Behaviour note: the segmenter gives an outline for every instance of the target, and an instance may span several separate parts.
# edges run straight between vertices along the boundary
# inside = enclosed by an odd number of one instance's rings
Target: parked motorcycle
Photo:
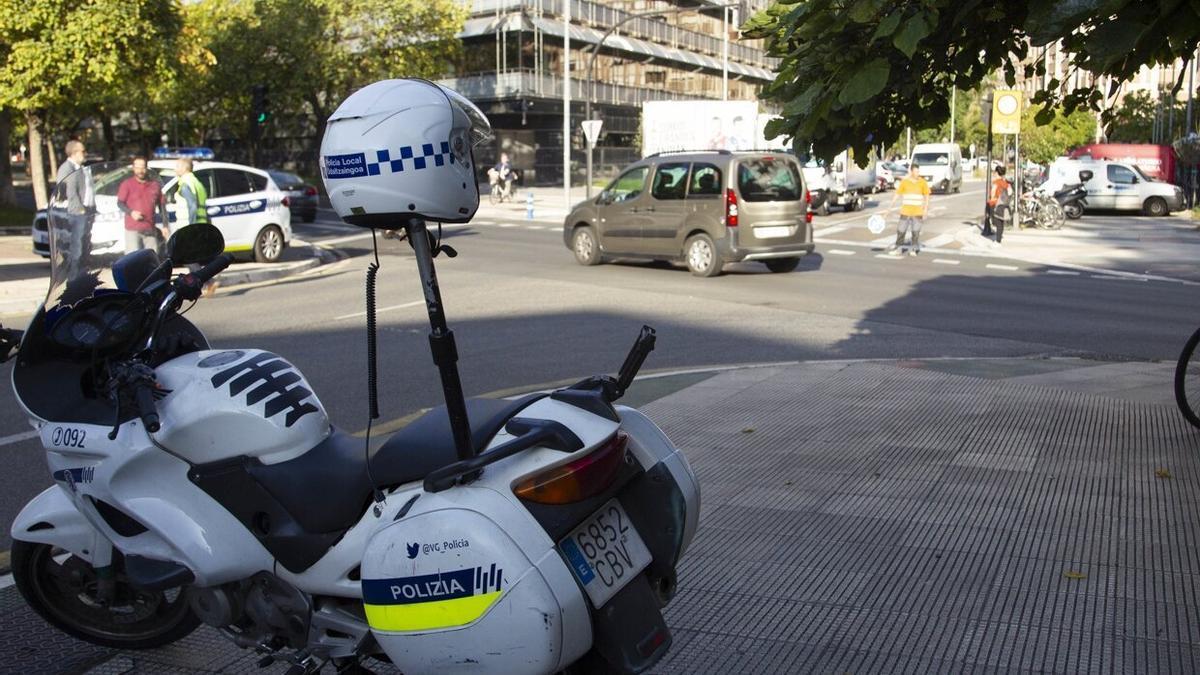
[[[1081,218],[1087,205],[1086,198],[1088,194],[1085,185],[1094,176],[1092,171],[1084,170],[1079,173],[1080,183],[1068,184],[1053,192],[1053,197],[1063,209],[1066,219],[1077,219]]]
[[[84,168],[95,201],[72,213],[59,198],[51,206],[51,281],[48,296],[24,333],[11,378],[18,399],[39,433],[55,484],[27,504],[12,524],[14,580],[26,602],[52,625],[87,642],[122,649],[154,648],[178,640],[205,622],[236,643],[303,675],[331,666],[338,672],[362,672],[369,659],[388,660],[405,672],[551,673],[570,668],[639,673],[661,659],[672,642],[661,612],[676,592],[676,568],[698,525],[699,488],[687,461],[649,417],[617,404],[655,344],[655,332],[644,327],[616,377],[597,375],[560,390],[507,400],[464,399],[434,266],[436,254],[456,255],[419,216],[387,214],[415,256],[431,326],[430,343],[447,402],[400,430],[378,447],[331,426],[321,402],[299,370],[279,355],[248,347],[214,349],[180,310],[229,262],[219,230],[207,224],[182,227],[169,238],[163,258],[145,250],[119,257],[91,255],[90,224],[105,213],[127,168],[104,164]],[[468,102],[430,82],[396,81],[408,92],[394,112],[395,133],[445,133],[455,159],[422,164],[431,182],[448,183],[433,167],[474,175],[474,160],[461,125],[468,119],[471,140],[486,137],[486,118]],[[323,173],[341,197],[350,191],[335,178],[369,175],[361,156],[323,150]],[[368,271],[368,401],[377,417],[373,282],[377,265]],[[348,112],[349,99],[329,123],[328,140],[341,119],[387,127],[369,113]],[[388,101],[389,90],[378,83],[359,91],[372,102]],[[478,187],[463,180],[468,200],[478,207]],[[431,111],[432,121],[413,123],[411,112]],[[196,272],[173,274],[184,264],[204,264]]]

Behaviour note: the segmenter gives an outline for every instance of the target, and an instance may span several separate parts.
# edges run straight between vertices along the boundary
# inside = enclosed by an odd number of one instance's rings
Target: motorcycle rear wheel
[[[1084,210],[1082,206],[1075,202],[1071,202],[1063,206],[1065,216],[1069,219],[1078,219],[1083,216]]]
[[[120,649],[150,649],[173,643],[191,633],[201,623],[189,607],[185,592],[180,588],[163,591],[149,591],[132,587],[121,573],[116,574],[113,602],[106,604],[96,599],[97,575],[91,564],[51,545],[13,541],[11,552],[12,571],[16,586],[28,604],[45,620],[63,632],[92,644]]]

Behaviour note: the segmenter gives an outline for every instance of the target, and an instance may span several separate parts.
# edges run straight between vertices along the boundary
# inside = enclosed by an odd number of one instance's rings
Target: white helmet
[[[423,79],[394,79],[372,83],[349,96],[330,117],[320,150],[321,175],[333,208],[344,221],[358,226],[398,229],[407,218],[415,217],[440,222],[468,222],[474,215],[480,202],[472,147],[491,138],[491,127],[485,115],[476,106],[456,92]]]

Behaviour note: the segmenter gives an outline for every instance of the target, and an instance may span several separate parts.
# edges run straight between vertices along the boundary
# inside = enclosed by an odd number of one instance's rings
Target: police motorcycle
[[[666,654],[672,638],[660,611],[676,593],[676,568],[698,525],[699,487],[685,458],[651,420],[633,408],[616,405],[654,345],[654,330],[644,327],[617,377],[596,375],[564,389],[507,400],[464,399],[435,270],[435,255],[455,256],[429,223],[470,221],[479,204],[473,146],[491,135],[486,116],[459,94],[424,80],[389,80],[367,86],[345,100],[329,121],[321,151],[323,176],[334,207],[347,223],[397,232],[412,247],[428,312],[432,356],[447,400],[379,445],[332,428],[320,401],[298,369],[279,355],[252,348],[213,349],[181,307],[198,299],[204,283],[229,264],[218,229],[192,224],[173,233],[162,256],[144,250],[117,258],[96,253],[87,238],[95,220],[113,214],[109,202],[124,169],[101,164],[87,169],[89,203],[81,211],[50,207],[52,270],[49,294],[24,333],[11,376],[18,399],[40,435],[55,484],[32,500],[13,522],[12,574],[23,597],[48,622],[83,641],[123,649],[153,648],[178,640],[203,623],[297,675],[321,671],[366,672],[372,660],[392,663],[404,673],[642,672]],[[368,271],[368,394],[371,418],[377,417],[373,284],[379,257]],[[171,271],[185,264],[204,265],[186,274]]]

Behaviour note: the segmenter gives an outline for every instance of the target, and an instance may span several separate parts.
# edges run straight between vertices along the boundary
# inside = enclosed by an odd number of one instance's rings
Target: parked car
[[[315,185],[307,183],[299,176],[293,173],[269,169],[267,172],[279,188],[286,193],[290,202],[290,209],[293,216],[298,215],[304,223],[314,222],[319,204],[319,193]]]
[[[208,190],[207,207],[210,220],[223,234],[226,246],[225,250],[259,262],[274,262],[279,259],[291,238],[290,199],[276,184],[266,171],[243,165],[221,162],[195,162],[194,172]],[[149,166],[158,171],[163,182],[171,219],[174,220],[174,196],[178,183],[174,178],[174,160],[150,160]]]
[[[876,175],[876,186],[879,191],[883,191],[893,189],[898,181],[902,179],[907,173],[907,167],[896,162],[886,161],[881,161],[876,163],[875,167]]]
[[[956,143],[925,143],[914,146],[910,161],[918,165],[920,174],[930,185],[932,189],[944,192],[960,192],[963,178],[961,150]]]
[[[219,162],[195,162],[194,173],[207,190],[207,209],[210,222],[222,232],[226,245],[225,250],[259,262],[273,262],[279,259],[291,238],[289,199],[265,171],[248,166]],[[128,167],[124,172],[107,173],[105,183],[94,186],[96,197],[96,212],[92,230],[93,253],[112,253],[122,251],[124,246],[124,218],[117,206],[116,194],[120,182],[133,173]],[[174,160],[150,160],[149,167],[162,183],[167,200],[168,219],[174,221],[174,196],[178,186],[174,176]],[[32,234],[34,252],[49,258],[49,237],[45,225],[45,211],[39,211],[35,216]]]
[[[1077,182],[1080,171],[1092,171],[1092,177],[1084,185],[1087,191],[1087,209],[1136,210],[1152,216],[1165,216],[1172,212],[1183,210],[1185,206],[1184,193],[1180,187],[1148,176],[1136,164],[1114,161],[1058,158],[1050,166],[1044,188],[1051,191],[1059,189],[1064,185]]]
[[[811,216],[804,179],[794,156],[782,153],[733,153],[726,151],[703,152],[655,154],[629,166],[594,199],[577,204],[564,221],[563,240],[581,265],[594,265],[611,258],[632,258],[684,262],[694,275],[708,277],[719,275],[725,262],[762,261],[773,272],[788,272],[797,268],[801,256],[813,251]]]

